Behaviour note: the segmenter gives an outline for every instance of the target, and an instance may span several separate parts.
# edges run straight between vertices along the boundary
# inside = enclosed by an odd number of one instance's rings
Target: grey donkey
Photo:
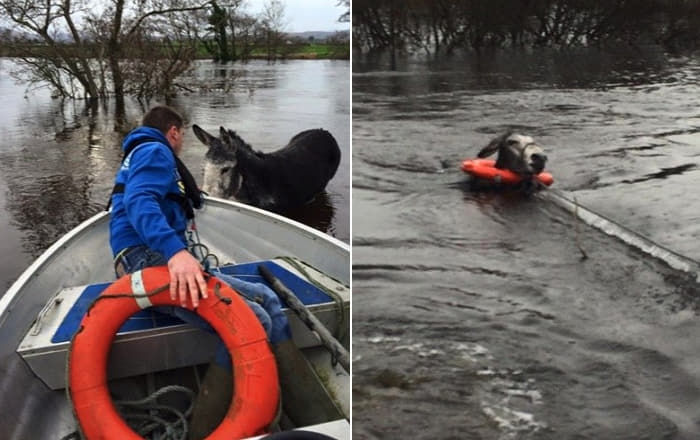
[[[219,136],[215,137],[197,125],[193,125],[193,131],[197,138],[208,147],[205,157],[204,184],[202,189],[211,196],[235,200],[267,210],[282,213],[312,201],[316,195],[323,191],[336,172],[341,158],[341,153],[337,142],[329,132],[322,129],[313,129],[300,132],[291,139],[287,145],[273,152],[265,153],[255,150],[233,131],[220,127]]]

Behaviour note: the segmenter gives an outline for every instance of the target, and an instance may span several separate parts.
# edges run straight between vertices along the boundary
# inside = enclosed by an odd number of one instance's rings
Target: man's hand
[[[168,262],[168,267],[170,275],[170,296],[173,301],[178,295],[182,307],[186,306],[187,297],[188,291],[192,302],[193,307],[197,307],[199,303],[199,297],[200,293],[203,298],[207,298],[207,285],[204,279],[201,265],[187,250],[183,249],[172,256]]]

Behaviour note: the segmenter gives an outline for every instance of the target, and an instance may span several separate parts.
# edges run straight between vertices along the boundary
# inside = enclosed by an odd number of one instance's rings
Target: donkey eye
[[[230,167],[222,167],[220,173],[221,175],[225,174],[231,171],[232,168]]]
[[[515,145],[519,143],[519,141],[512,139],[511,139],[507,141],[507,145]]]

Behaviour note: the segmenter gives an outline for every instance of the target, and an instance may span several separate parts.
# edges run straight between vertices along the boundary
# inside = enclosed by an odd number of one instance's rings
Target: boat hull
[[[0,346],[0,412],[5,423],[0,424],[0,439],[29,439],[59,438],[75,430],[75,422],[63,390],[52,390],[36,376],[16,351],[22,339],[48,300],[61,290],[73,286],[91,284],[113,280],[114,276],[108,238],[109,213],[103,212],[90,218],[63,237],[49,248],[21,275],[0,300],[0,332],[2,339]],[[344,284],[349,286],[350,270],[350,253],[347,245],[308,227],[276,215],[238,203],[207,197],[204,210],[197,215],[197,228],[201,239],[222,262],[243,262],[272,259],[281,255],[298,258]]]

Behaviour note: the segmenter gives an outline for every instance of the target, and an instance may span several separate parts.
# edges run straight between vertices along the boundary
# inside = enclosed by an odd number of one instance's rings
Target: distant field
[[[311,43],[309,44],[297,44],[280,46],[276,51],[276,58],[289,59],[350,59],[350,54],[349,43],[343,44],[333,44]],[[249,58],[267,58],[267,50],[263,47],[256,47],[251,52]]]
[[[349,44],[342,45],[334,44],[306,44],[308,45],[296,46],[291,54],[304,58],[330,58],[335,59],[340,58],[349,59]]]
[[[280,59],[350,59],[350,51],[349,42],[342,44],[329,43],[289,44],[282,45],[277,48],[275,58]],[[0,43],[0,56],[21,56],[26,54],[28,49],[37,56],[48,55],[52,54],[52,49],[40,44],[33,45],[11,46],[5,46]],[[267,58],[267,51],[265,47],[258,46],[253,48],[248,57],[256,59]],[[203,45],[200,45],[197,50],[196,57],[200,59],[211,59],[212,55],[206,51]],[[89,46],[81,48],[83,53],[98,52],[97,49]],[[154,46],[154,55],[158,55],[158,47]],[[162,57],[166,57],[164,52]]]

